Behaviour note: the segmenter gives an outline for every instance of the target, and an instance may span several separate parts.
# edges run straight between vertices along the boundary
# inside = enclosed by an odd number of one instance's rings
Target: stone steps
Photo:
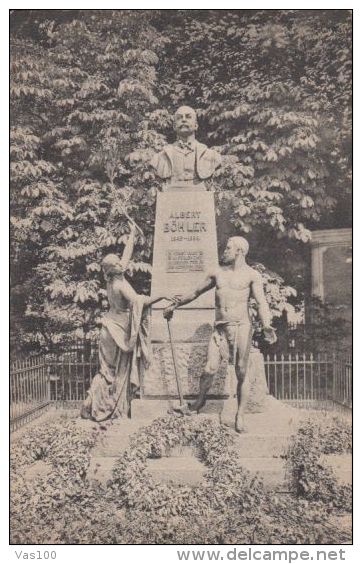
[[[117,457],[121,455],[122,451],[128,447],[130,438],[143,426],[142,421],[135,421],[128,419],[123,419],[116,422],[105,431],[100,437],[92,452],[92,456],[101,457]]]
[[[253,474],[257,474],[262,479],[266,489],[278,491],[287,491],[288,488],[285,482],[285,462],[282,458],[266,457],[249,457],[239,456],[238,463],[245,469]]]
[[[261,413],[246,413],[245,422],[248,432],[240,434],[235,434],[234,447],[238,453],[238,461],[241,466],[253,474],[259,474],[267,489],[282,492],[288,491],[288,485],[286,481],[285,461],[283,457],[287,450],[292,435],[296,430],[301,420],[304,416],[301,411],[285,405],[269,396],[265,404],[265,410]],[[227,401],[222,415],[223,423],[234,429],[235,405]]]
[[[159,459],[148,459],[147,464],[148,470],[155,481],[172,482],[180,484],[197,485],[201,480],[206,468],[195,456],[175,456],[170,457],[163,457]]]
[[[87,476],[91,483],[95,481],[100,482],[104,486],[106,486],[108,480],[112,479],[112,471],[115,464],[119,456],[114,457],[110,456],[93,455],[90,461],[90,464],[88,468]]]
[[[327,465],[331,467],[339,483],[344,484],[352,484],[352,454],[331,454],[329,455],[324,455],[320,458],[320,462],[324,465]]]
[[[269,398],[263,413],[248,413],[245,418],[249,432],[235,435],[234,447],[237,452],[240,465],[254,474],[258,472],[267,488],[285,491],[285,460],[281,458],[287,449],[291,434],[294,432],[302,416],[300,411]],[[172,406],[178,404],[177,400],[142,400],[132,401],[132,418],[117,420],[105,430],[93,450],[91,463],[88,474],[90,478],[106,483],[111,476],[112,467],[117,459],[128,446],[130,437],[143,427],[148,425],[156,418],[166,416]],[[179,455],[172,452],[172,456],[148,460],[149,470],[155,479],[180,483],[197,484],[207,468],[192,454],[185,455],[181,448]],[[221,400],[209,401],[207,411],[193,417],[211,419],[218,423],[220,422],[220,410]],[[235,403],[227,401],[226,406],[230,409],[225,412],[229,419],[228,426],[234,429]]]
[[[286,435],[273,435],[267,436],[259,434],[254,434],[244,433],[235,437],[235,448],[239,451],[241,459],[244,455],[248,458],[272,458],[279,457],[285,454],[289,444],[290,436]]]
[[[143,399],[134,399],[131,404],[131,420],[140,421],[138,420],[146,421],[149,423],[156,418],[166,416],[168,412],[168,410],[172,409],[173,404],[177,405],[177,401],[170,400],[156,399],[145,400]]]

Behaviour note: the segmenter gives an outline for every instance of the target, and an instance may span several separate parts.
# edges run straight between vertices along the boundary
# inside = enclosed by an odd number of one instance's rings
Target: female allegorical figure
[[[140,383],[140,372],[143,366],[147,368],[149,361],[148,341],[149,325],[149,305],[166,298],[164,296],[150,297],[145,295],[137,294],[126,279],[124,275],[133,252],[135,237],[135,225],[130,224],[130,233],[121,260],[116,254],[109,254],[102,260],[102,266],[107,285],[107,294],[110,308],[103,318],[99,347],[100,372],[93,378],[90,389],[81,409],[81,416],[100,422],[113,417],[130,416],[130,402]]]

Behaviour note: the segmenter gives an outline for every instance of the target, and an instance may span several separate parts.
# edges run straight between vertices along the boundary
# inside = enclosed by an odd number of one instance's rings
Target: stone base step
[[[235,436],[234,443],[235,449],[239,452],[241,457],[246,456],[249,458],[269,458],[280,457],[286,453],[290,439],[289,435],[273,435],[267,436],[259,434],[247,433],[243,433]]]
[[[195,456],[181,456],[164,457],[157,459],[148,459],[147,464],[147,468],[154,480],[164,482],[172,482],[181,484],[196,485],[201,481],[206,468]],[[238,463],[252,474],[258,474],[263,481],[267,489],[272,489],[278,491],[284,491],[288,488],[285,483],[285,469],[283,460],[274,458],[245,458],[239,457]],[[92,457],[88,471],[88,478],[91,482],[96,480],[104,485],[112,478],[112,470],[119,456],[104,456],[97,454]]]
[[[143,426],[138,423],[133,423],[129,420],[124,420],[123,424],[115,424],[106,431],[105,431],[103,436],[101,435],[92,451],[92,456],[111,457],[116,457],[121,455],[121,454],[129,445],[130,438]]]
[[[142,428],[149,425],[157,418],[167,416],[170,408],[170,403],[166,400],[132,400],[132,419],[124,418],[111,421],[100,436],[92,452],[92,456],[111,457],[117,457],[128,447],[130,438]],[[209,413],[194,414],[190,417],[196,417],[200,419],[210,419],[219,424],[219,415],[214,412]],[[175,414],[175,417],[180,417],[180,415]]]
[[[295,432],[300,422],[305,416],[302,410],[298,410],[290,407],[268,395],[265,404],[265,409],[263,412],[245,413],[245,422],[247,430],[247,434],[261,434],[266,436],[275,435],[290,435]],[[226,400],[220,418],[222,423],[230,428],[234,428],[236,411],[236,404],[230,400]]]
[[[179,408],[181,402],[176,398],[171,398],[167,399],[134,399],[131,404],[131,418],[150,421],[156,418],[165,416],[172,412],[174,408]],[[222,411],[224,400],[220,399],[208,399],[204,407],[201,409],[200,414],[218,414]],[[184,403],[186,404],[193,403],[196,398],[191,399],[185,399]]]
[[[173,456],[171,457],[163,457],[159,459],[148,459],[147,464],[147,468],[154,480],[164,482],[172,482],[180,484],[197,485],[202,479],[202,477],[206,470],[205,465],[200,462],[195,456]]]
[[[152,399],[148,400],[142,399],[134,399],[131,403],[131,420],[133,421],[137,420],[146,421],[149,423],[157,418],[166,416],[169,410],[172,410],[173,405],[177,405],[177,400],[173,401],[173,400]]]
[[[285,465],[284,460],[277,458],[257,458],[255,457],[251,458],[239,457],[238,461],[241,466],[253,474],[258,474],[263,481],[266,489],[280,491],[284,491],[288,489],[286,484],[285,469]]]
[[[320,462],[324,465],[331,467],[339,483],[352,485],[352,454],[331,454],[329,455],[324,455],[320,458]]]
[[[234,447],[237,452],[240,465],[254,474],[259,473],[267,488],[285,491],[285,460],[280,457],[285,454],[291,436],[295,431],[303,414],[269,397],[263,413],[254,413],[246,414],[245,419],[248,433],[234,434],[235,441]],[[132,418],[114,420],[104,431],[104,435],[100,434],[98,444],[93,448],[90,476],[106,481],[110,476],[110,470],[116,460],[129,445],[130,437],[159,417],[166,417],[172,405],[178,405],[177,401],[155,399],[153,400],[137,399],[132,401]],[[173,455],[149,460],[149,469],[153,476],[159,480],[171,480],[182,483],[197,483],[206,469],[192,453],[187,456],[181,450],[178,456]],[[202,413],[190,416],[199,419],[210,419],[220,424],[220,407],[225,403],[221,400],[209,400]],[[234,429],[235,403],[226,402],[231,408],[232,417],[230,427]]]

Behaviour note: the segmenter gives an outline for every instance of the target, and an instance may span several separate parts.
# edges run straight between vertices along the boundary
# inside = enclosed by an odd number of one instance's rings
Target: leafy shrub
[[[86,492],[86,475],[90,459],[90,449],[94,444],[96,433],[79,429],[71,419],[58,419],[43,426],[39,425],[30,429],[12,445],[10,461],[11,465],[11,539],[14,544],[41,544],[45,542],[60,542],[69,523],[69,510],[74,503],[84,505],[90,502],[92,496],[91,492]],[[25,478],[24,473],[35,461],[43,461],[49,468],[48,475],[36,477],[30,481]]]
[[[205,515],[211,510],[225,509],[231,505],[237,505],[242,511],[258,504],[258,493],[263,491],[261,482],[243,469],[236,462],[236,454],[232,449],[232,436],[230,430],[211,421],[191,418],[177,418],[171,416],[157,420],[137,435],[115,465],[113,483],[110,485],[114,490],[120,505],[169,518],[174,516]],[[173,447],[180,444],[196,446],[198,456],[207,468],[202,483],[195,487],[184,485],[156,483],[147,470],[147,458],[164,455]]]
[[[289,495],[278,495],[265,490],[259,478],[244,470],[237,462],[237,454],[233,449],[233,433],[208,419],[194,418],[178,418],[171,416],[158,419],[131,438],[130,445],[115,464],[112,478],[105,487],[97,483],[90,483],[87,474],[92,448],[97,438],[111,423],[85,430],[78,427],[75,420],[59,419],[47,425],[31,429],[12,446],[11,542],[15,544],[171,544],[298,544],[311,543],[322,544],[350,542],[347,534],[328,523],[329,515],[333,509],[328,502]],[[205,473],[200,484],[193,486],[156,482],[147,471],[147,458],[166,456],[176,445],[192,445],[197,455],[205,465]],[[49,474],[32,479],[26,478],[26,471],[40,456],[44,464],[49,467]],[[329,449],[338,447],[327,442]]]
[[[110,486],[121,507],[126,507],[127,515],[123,537],[127,543],[180,544],[275,543],[327,543],[338,538],[340,542],[348,541],[343,531],[337,531],[328,524],[329,506],[320,501],[299,499],[294,496],[280,496],[267,492],[258,478],[245,471],[237,462],[237,453],[232,449],[233,435],[229,430],[207,420],[168,417],[157,420],[137,435],[114,467],[114,480]],[[173,484],[156,483],[147,471],[147,458],[164,455],[177,444],[194,446],[200,459],[208,467],[202,482],[195,487]]]
[[[311,500],[322,501],[338,509],[351,511],[352,501],[352,489],[350,485],[339,484],[331,467],[321,461],[321,456],[328,454],[340,454],[352,451],[352,431],[350,425],[338,418],[334,418],[326,424],[319,423],[309,419],[301,425],[289,449],[287,459],[292,483],[298,496]]]

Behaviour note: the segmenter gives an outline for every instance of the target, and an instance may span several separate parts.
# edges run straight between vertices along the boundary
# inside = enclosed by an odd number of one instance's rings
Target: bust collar
[[[193,141],[194,145],[194,149],[196,153],[196,160],[200,159],[207,149],[207,146],[201,143],[196,140]],[[171,164],[172,162],[172,152],[174,149],[182,151],[175,142],[174,144],[170,145],[166,145],[163,150],[169,159]]]
[[[194,139],[191,140],[187,142],[182,141],[184,140],[179,139],[175,142],[174,146],[177,148],[182,150],[182,152],[190,152],[195,151],[196,144],[196,140]]]
[[[196,139],[194,138],[187,141],[183,141],[182,139],[178,139],[176,142],[176,144],[182,148],[187,148],[193,150],[195,149],[196,143]]]

